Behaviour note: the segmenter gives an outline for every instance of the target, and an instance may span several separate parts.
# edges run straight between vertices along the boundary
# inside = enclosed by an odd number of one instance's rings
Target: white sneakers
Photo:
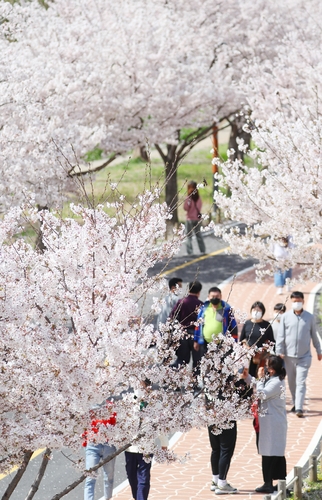
[[[215,490],[215,494],[218,495],[230,494],[234,494],[238,493],[238,492],[237,488],[232,487],[228,482],[226,485],[222,486],[217,485],[216,489]]]

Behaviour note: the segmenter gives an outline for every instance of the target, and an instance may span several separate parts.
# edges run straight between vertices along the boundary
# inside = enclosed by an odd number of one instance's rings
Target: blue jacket
[[[223,313],[223,334],[226,336],[227,332],[234,338],[237,343],[238,339],[238,329],[237,324],[230,305],[222,300],[221,302]],[[197,318],[198,326],[195,327],[194,341],[200,344],[204,344],[203,328],[205,309],[209,306],[210,302],[208,299],[200,309]]]

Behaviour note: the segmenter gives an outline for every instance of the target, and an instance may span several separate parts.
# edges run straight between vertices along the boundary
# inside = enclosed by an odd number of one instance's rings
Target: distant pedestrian
[[[189,255],[193,253],[192,240],[192,233],[194,233],[196,237],[198,243],[199,249],[201,253],[205,253],[206,251],[205,245],[201,231],[201,222],[202,224],[201,215],[202,201],[198,192],[197,185],[195,181],[190,181],[187,186],[187,193],[188,195],[184,203],[183,207],[186,212],[186,231],[187,237],[186,248]]]
[[[264,484],[254,490],[258,493],[273,493],[274,489],[273,480],[286,480],[286,463],[285,454],[287,430],[287,420],[285,402],[285,369],[281,358],[275,355],[267,357],[266,364],[266,368],[262,367],[258,368],[258,375],[259,379],[256,384],[256,388],[259,398],[259,409],[258,413],[259,423],[259,434],[258,449],[259,453],[262,457],[262,471]],[[243,378],[250,384],[251,378],[246,369],[243,374]]]
[[[157,321],[157,330],[160,324],[164,324],[170,316],[171,311],[177,302],[179,298],[180,291],[182,290],[182,284],[183,280],[178,277],[173,277],[168,281],[169,290],[168,294],[164,297],[164,302],[161,307],[161,310],[158,316]]]
[[[272,327],[270,323],[262,318],[266,311],[264,304],[257,300],[251,307],[251,319],[247,320],[243,326],[239,341],[244,342],[246,346],[253,346],[254,344],[259,348],[263,346],[263,344],[270,342],[275,343]],[[256,376],[258,367],[265,357],[265,352],[263,353],[256,353],[250,361],[249,370],[250,375],[254,377]]]
[[[291,293],[292,310],[282,315],[278,332],[276,346],[276,353],[284,359],[288,382],[293,402],[292,412],[295,412],[298,417],[303,418],[303,408],[306,390],[306,380],[312,360],[311,349],[311,338],[317,354],[318,360],[322,359],[320,339],[317,334],[315,320],[313,315],[303,309],[304,303],[304,294],[298,290]]]
[[[275,342],[276,340],[282,314],[286,313],[286,308],[285,304],[281,303],[277,303],[274,307],[274,312],[272,320],[270,321],[273,331]]]
[[[194,340],[195,324],[197,320],[197,316],[199,309],[203,304],[203,302],[199,300],[200,293],[202,288],[202,284],[199,281],[189,282],[189,292],[187,296],[177,302],[171,313],[171,319],[177,319],[185,331],[183,338],[181,338],[179,346],[176,351],[176,359],[172,366],[176,368],[183,364],[189,364],[191,355],[192,353],[193,363],[193,369],[195,370],[200,360],[200,353],[193,348]]]
[[[289,249],[293,247],[291,237],[288,236],[280,238],[277,242],[273,243],[273,253],[276,261],[281,263],[289,258]],[[291,291],[291,286],[289,282],[292,277],[292,268],[283,270],[278,268],[274,274],[274,283],[277,290],[277,294],[282,294],[285,286],[287,283],[287,292]]]

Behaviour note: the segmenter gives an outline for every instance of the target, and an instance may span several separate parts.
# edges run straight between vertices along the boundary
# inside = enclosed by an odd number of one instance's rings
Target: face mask
[[[303,309],[303,303],[301,302],[293,302],[292,305],[293,310],[295,311],[299,311]]]
[[[212,298],[211,300],[210,298],[210,303],[213,305],[217,305],[219,304],[221,300],[218,298]]]
[[[252,311],[252,318],[256,320],[258,320],[262,318],[262,313],[261,311],[253,310]]]
[[[279,322],[281,314],[278,312],[277,312],[273,314],[275,314],[275,320],[278,320]]]

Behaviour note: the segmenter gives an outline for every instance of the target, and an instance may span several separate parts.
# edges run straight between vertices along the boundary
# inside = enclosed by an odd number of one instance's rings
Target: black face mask
[[[220,303],[221,299],[217,298],[213,298],[209,300],[211,301],[210,302],[211,304],[216,306],[217,305]]]

